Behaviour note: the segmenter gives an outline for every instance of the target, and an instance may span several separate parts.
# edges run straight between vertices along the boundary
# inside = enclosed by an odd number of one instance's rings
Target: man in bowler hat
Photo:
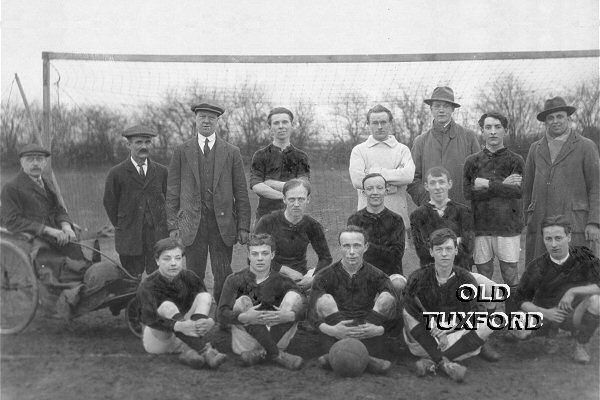
[[[537,119],[545,124],[546,132],[542,138],[531,145],[526,162],[523,180],[523,204],[527,226],[526,243],[526,262],[528,263],[546,252],[540,226],[545,217],[556,215],[564,215],[572,222],[571,241],[573,246],[588,246],[598,255],[598,246],[600,238],[600,217],[599,156],[597,148],[593,141],[584,137],[572,128],[570,117],[577,109],[567,104],[562,97],[555,97],[545,101],[544,110],[537,115]]]
[[[462,182],[458,177],[462,177],[465,160],[469,155],[480,152],[480,146],[475,133],[456,123],[452,117],[453,111],[461,105],[455,102],[453,90],[449,87],[436,87],[430,98],[423,100],[430,108],[433,118],[432,128],[415,138],[411,152],[415,167],[414,181],[408,187],[408,192],[415,203],[419,206],[429,201],[429,194],[425,189],[423,183],[424,178],[423,174],[433,167],[442,166],[448,170],[451,177],[455,177],[454,184],[449,193],[449,198],[458,203],[467,204],[463,193]]]
[[[153,247],[155,242],[168,236],[166,220],[165,199],[167,184],[167,168],[149,158],[152,147],[152,139],[158,135],[151,129],[141,125],[135,125],[125,130],[121,135],[127,139],[126,145],[129,150],[129,157],[117,165],[110,169],[106,181],[103,202],[107,214],[115,229],[115,248],[119,255],[122,266],[133,275],[141,275],[144,271],[149,274],[157,269],[156,263],[153,256]]]
[[[225,278],[232,272],[231,265],[233,246],[236,242],[246,243],[250,228],[251,212],[243,163],[239,148],[226,142],[216,135],[219,117],[225,112],[223,108],[211,102],[204,102],[190,106],[195,115],[197,135],[175,148],[169,167],[167,189],[166,205],[168,230],[171,237],[180,237],[185,247],[187,268],[193,271],[202,278],[205,274],[207,258],[210,251],[212,271],[214,278],[214,299],[218,302]]]

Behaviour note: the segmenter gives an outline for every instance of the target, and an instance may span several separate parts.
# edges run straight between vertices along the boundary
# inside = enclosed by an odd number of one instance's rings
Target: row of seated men
[[[301,368],[302,359],[285,351],[297,328],[297,324],[306,314],[320,336],[323,354],[318,361],[323,368],[329,366],[326,351],[337,340],[349,337],[363,341],[372,354],[379,355],[382,334],[403,324],[403,336],[411,353],[421,358],[416,363],[417,374],[421,376],[440,370],[456,381],[464,379],[466,368],[456,362],[479,353],[486,359],[496,361],[500,356],[484,343],[494,331],[484,323],[474,330],[460,329],[444,331],[425,324],[424,311],[457,312],[480,311],[495,312],[496,302],[458,301],[457,290],[463,284],[483,285],[489,292],[494,282],[482,275],[469,272],[470,265],[459,218],[449,222],[462,233],[458,235],[444,223],[439,226],[430,221],[422,226],[432,232],[421,242],[414,241],[422,264],[407,280],[402,275],[401,263],[404,247],[404,229],[401,217],[391,212],[382,213],[386,182],[380,174],[365,177],[363,185],[368,201],[367,207],[349,218],[351,225],[340,232],[338,239],[341,260],[333,264],[321,225],[304,213],[310,194],[310,185],[302,180],[290,180],[283,189],[287,209],[262,216],[248,245],[249,267],[227,277],[219,300],[216,317],[221,324],[232,327],[232,349],[248,366],[269,359],[289,369]],[[573,354],[576,361],[586,363],[590,361],[586,346],[598,325],[600,284],[600,262],[585,247],[570,247],[570,224],[563,216],[546,219],[541,228],[548,253],[531,263],[518,288],[514,287],[507,310],[539,311],[544,317],[544,327],[535,333],[554,337],[559,327],[573,332],[576,344]],[[144,333],[144,347],[151,353],[180,352],[182,361],[195,367],[217,368],[226,358],[206,342],[205,336],[215,323],[208,315],[212,298],[205,291],[201,280],[189,270],[170,281],[163,271],[167,268],[173,276],[182,270],[183,247],[171,238],[158,242],[155,256],[159,269],[141,287],[139,293],[143,306],[142,318],[147,327]],[[428,172],[426,186],[433,200],[447,198],[448,172],[439,167]],[[387,360],[371,357],[367,371],[385,374],[392,364]],[[307,268],[306,253],[308,243],[312,244],[319,258],[316,268]],[[193,280],[196,290],[182,290],[184,275]],[[525,338],[531,331],[519,332],[506,336],[514,339]],[[161,259],[163,252],[169,253],[168,264]],[[164,296],[170,286],[172,298]]]

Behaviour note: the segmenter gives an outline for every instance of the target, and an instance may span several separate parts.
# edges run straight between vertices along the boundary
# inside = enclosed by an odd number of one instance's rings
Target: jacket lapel
[[[186,158],[188,162],[198,186],[200,186],[199,168],[198,164],[199,152],[199,146],[197,140],[197,136],[193,136],[195,137],[185,143],[184,152]]]
[[[47,197],[47,195],[46,191],[37,184],[26,174],[21,169],[19,179],[22,185],[29,188],[35,192],[45,197]],[[48,181],[42,178],[43,180],[45,185],[48,186]]]
[[[227,150],[225,144],[223,140],[217,137],[215,141],[215,144],[213,148],[215,159],[215,166],[214,171],[213,184],[212,189],[216,188],[221,174],[222,174],[224,165],[226,161],[227,155]]]
[[[128,158],[125,162],[125,168],[132,179],[137,182],[142,186],[144,185],[144,180],[139,173],[139,172],[132,162],[130,158]]]
[[[544,133],[544,137],[538,143],[538,153],[543,160],[549,165],[552,165],[552,163],[548,145],[547,139]]]
[[[574,132],[572,132],[566,142],[565,142],[556,158],[554,164],[557,164],[567,157],[569,153],[570,153],[574,150],[576,142],[579,140],[578,135]]]
[[[154,162],[153,162],[149,159],[147,159],[148,165],[147,171],[146,178],[144,182],[144,187],[146,187],[154,178],[156,174],[156,166]]]

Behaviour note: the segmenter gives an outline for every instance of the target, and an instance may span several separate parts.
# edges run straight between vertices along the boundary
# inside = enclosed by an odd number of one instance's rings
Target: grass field
[[[593,337],[593,362],[586,367],[571,363],[567,337],[561,337],[561,343],[565,344],[557,354],[546,355],[540,342],[530,341],[517,344],[504,343],[496,338],[491,339],[505,357],[500,363],[490,364],[477,357],[464,362],[469,369],[467,383],[459,385],[439,376],[421,379],[415,377],[413,370],[415,358],[396,343],[390,343],[389,357],[394,363],[391,373],[384,377],[365,375],[359,378],[340,378],[318,368],[315,358],[320,354],[315,335],[300,330],[289,351],[303,356],[308,362],[300,372],[285,371],[269,364],[243,369],[233,354],[220,371],[192,371],[179,364],[174,357],[149,355],[144,352],[139,340],[130,334],[122,317],[113,317],[107,309],[86,315],[69,324],[59,320],[37,317],[26,331],[14,336],[3,336],[0,343],[1,399],[197,399],[332,399],[336,400],[367,399],[519,399],[598,399],[599,389],[598,333]],[[312,175],[313,193],[308,212],[323,224],[334,259],[339,259],[336,240],[338,232],[356,207],[356,193],[351,184],[347,170],[315,170]],[[106,170],[58,171],[57,176],[72,217],[84,229],[84,236],[91,237],[108,222],[102,207],[102,197]],[[404,269],[407,275],[419,266],[413,246],[408,245],[403,261]],[[245,267],[245,249],[239,245],[234,248],[233,270]],[[220,350],[230,352],[229,336],[220,332],[214,340]],[[0,177],[2,184],[16,172],[3,170]],[[111,239],[104,239],[103,249],[113,253]],[[253,211],[258,198],[250,193]],[[316,256],[309,249],[309,258],[314,261]]]

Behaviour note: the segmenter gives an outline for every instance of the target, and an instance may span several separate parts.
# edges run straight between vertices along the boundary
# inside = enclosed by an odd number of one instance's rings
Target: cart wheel
[[[38,288],[37,279],[32,265],[27,254],[15,244],[4,239],[0,239],[0,289],[1,293],[0,314],[0,334],[12,334],[17,333],[25,329],[34,317],[38,304]]]
[[[136,297],[133,297],[128,303],[125,310],[125,315],[127,322],[129,328],[133,334],[142,339],[143,330],[143,326],[140,319],[141,311],[141,307]]]

